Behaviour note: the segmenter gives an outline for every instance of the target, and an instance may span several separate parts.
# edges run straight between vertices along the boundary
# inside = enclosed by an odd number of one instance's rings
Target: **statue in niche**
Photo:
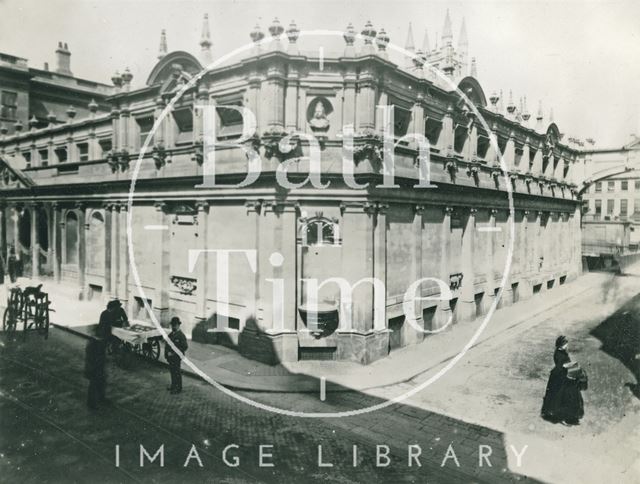
[[[309,122],[310,127],[314,131],[328,131],[330,123],[329,122],[325,111],[325,107],[322,101],[318,100],[316,103],[313,114]]]

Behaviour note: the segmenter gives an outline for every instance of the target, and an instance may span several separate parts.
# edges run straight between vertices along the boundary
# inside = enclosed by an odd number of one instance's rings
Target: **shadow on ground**
[[[633,374],[635,381],[625,383],[636,397],[640,399],[640,295],[637,295],[625,304],[612,315],[606,319],[590,333],[602,342],[601,350],[623,363]]]
[[[92,415],[85,409],[86,381],[82,378],[84,339],[53,327],[47,341],[35,334],[10,340],[3,334],[0,361],[2,369],[2,390],[22,406],[16,417],[8,418],[10,405],[3,396],[2,445],[5,461],[3,475],[23,480],[46,475],[50,483],[88,476],[97,469],[106,473],[116,443],[120,446],[122,457],[121,468],[135,478],[124,481],[165,482],[198,479],[203,482],[397,482],[464,483],[537,482],[508,469],[514,457],[500,432],[403,404],[395,404],[371,413],[333,418],[309,418],[293,417],[267,411],[242,403],[202,382],[187,378],[183,394],[178,399],[164,391],[169,375],[163,369],[141,358],[125,370],[110,360],[108,392],[113,404],[100,415]],[[378,405],[385,400],[346,389],[331,388],[322,402],[317,394],[283,394],[262,393],[251,397],[269,404],[288,407],[299,412],[337,412]],[[162,470],[156,463],[140,468],[136,462],[140,443],[155,451],[164,442],[168,457]],[[242,474],[229,481],[235,471],[219,461],[223,449],[230,444],[239,445],[233,451],[243,462]],[[275,468],[259,468],[256,447],[261,444],[273,445]],[[203,458],[214,460],[214,465],[182,467],[192,442]],[[81,449],[61,432],[44,429],[48,440],[42,441],[42,430],[34,431],[34,424],[45,420],[85,443]],[[91,446],[94,455],[107,455],[107,461],[101,462],[94,457],[82,457],[83,465],[75,470],[68,462]],[[389,461],[383,456],[377,465],[376,446],[389,446]],[[319,467],[318,462],[318,445],[323,447],[322,461],[334,467]],[[491,464],[479,466],[480,452],[486,453]],[[416,456],[409,468],[410,444]],[[30,459],[28,450],[33,444],[36,452]],[[127,477],[114,471],[118,480]],[[353,457],[354,446],[358,447],[357,456]]]

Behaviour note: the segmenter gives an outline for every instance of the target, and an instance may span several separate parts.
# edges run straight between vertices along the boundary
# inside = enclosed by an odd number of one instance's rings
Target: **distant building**
[[[619,148],[606,148],[585,150],[580,155],[580,163],[584,163],[585,177],[585,185],[583,197],[585,220],[608,220],[635,221],[640,223],[640,138],[635,138],[631,143]]]
[[[192,80],[211,59],[209,29],[205,18],[199,59],[186,52],[169,52],[163,31],[159,59],[142,88],[134,88],[129,70],[113,75],[113,87],[72,78],[67,44],[59,45],[56,72],[29,68],[25,60],[3,54],[0,70],[3,105],[0,139],[0,249],[16,246],[28,275],[49,278],[76,289],[81,298],[121,298],[133,319],[149,319],[145,303],[162,323],[180,315],[187,336],[233,346],[248,356],[262,360],[333,359],[369,363],[402,346],[415,343],[452,321],[458,325],[487,313],[502,286],[502,305],[512,304],[575,278],[580,271],[580,202],[574,181],[579,151],[562,143],[558,127],[538,114],[533,128],[527,108],[494,92],[488,101],[468,62],[464,36],[455,51],[448,17],[439,47],[427,55],[464,94],[487,122],[489,130],[450,86],[422,68],[422,56],[402,67],[390,61],[386,50],[390,38],[367,22],[360,41],[351,25],[344,32],[344,50],[336,55],[303,54],[298,48],[299,29],[293,23],[286,29],[275,20],[268,29],[274,41],[260,47],[264,34],[258,26],[249,34],[256,44],[247,57],[207,73],[181,97],[153,134],[152,127],[175,94]],[[195,102],[212,101],[217,107],[217,140],[235,141],[242,135],[242,119],[232,107],[244,106],[257,115],[257,134],[246,143],[260,152],[263,173],[250,187],[233,186],[249,172],[249,162],[242,147],[218,147],[216,182],[228,187],[203,188],[203,121]],[[303,140],[287,152],[278,142],[293,130],[313,135],[320,141],[323,180],[332,183],[326,190],[306,186],[285,190],[276,183],[276,172],[286,160],[295,160],[294,179],[302,181],[308,172],[309,143]],[[231,255],[228,295],[218,291],[215,254],[201,253],[196,264],[189,264],[189,250],[226,249],[256,251],[255,266],[244,255]],[[323,314],[311,314],[314,296],[306,280],[342,277],[351,285],[366,277],[383,281],[384,290],[361,282],[350,301],[333,286],[323,288],[317,298]],[[420,330],[404,319],[403,296],[412,283],[424,277],[438,278],[451,288],[453,299],[439,301],[440,287],[433,282],[421,284],[410,305]],[[386,132],[395,137],[395,189],[382,187],[381,136]],[[416,188],[421,158],[409,135],[425,135],[431,146],[429,169],[434,188]],[[342,168],[348,126],[356,132],[352,148],[357,182],[371,185],[357,190],[346,185]],[[151,135],[149,147],[141,162],[131,214],[126,203],[134,165],[145,141]],[[145,297],[137,290],[127,242],[127,217],[132,219],[133,256]],[[503,288],[502,280],[511,240],[511,222],[516,228],[511,270]],[[387,126],[375,106],[386,105],[394,114],[394,126]],[[330,326],[348,314],[354,315],[352,328]],[[274,286],[282,283],[286,300],[274,299]],[[492,137],[502,152],[507,171],[502,170]],[[514,215],[509,209],[507,186],[513,189]],[[322,330],[310,323],[316,316],[324,318]],[[374,295],[382,297],[382,307],[374,307]]]

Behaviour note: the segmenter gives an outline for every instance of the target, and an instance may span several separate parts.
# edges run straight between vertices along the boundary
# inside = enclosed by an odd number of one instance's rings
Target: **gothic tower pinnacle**
[[[165,29],[162,29],[160,39],[159,51],[158,55],[158,59],[162,59],[167,53],[168,49],[167,48],[167,42],[166,33]]]
[[[208,14],[206,12],[203,18],[202,31],[200,43],[201,49],[201,59],[204,65],[207,66],[213,62],[211,51],[211,45],[212,45],[209,26]]]

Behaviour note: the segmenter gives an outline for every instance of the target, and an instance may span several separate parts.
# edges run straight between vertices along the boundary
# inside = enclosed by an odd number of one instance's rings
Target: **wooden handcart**
[[[131,355],[137,355],[154,360],[159,360],[161,347],[160,342],[163,339],[160,330],[152,326],[137,323],[126,327],[112,327],[112,338],[108,346],[109,352],[115,356],[121,362],[128,362]]]
[[[23,339],[26,339],[27,331],[35,331],[46,339],[48,338],[50,319],[49,314],[51,310],[49,298],[47,293],[41,290],[41,286],[33,287],[28,287],[23,290],[19,287],[15,286],[9,289],[7,300],[7,306],[3,315],[3,330],[9,334],[14,333],[19,330],[20,325],[23,332]]]

